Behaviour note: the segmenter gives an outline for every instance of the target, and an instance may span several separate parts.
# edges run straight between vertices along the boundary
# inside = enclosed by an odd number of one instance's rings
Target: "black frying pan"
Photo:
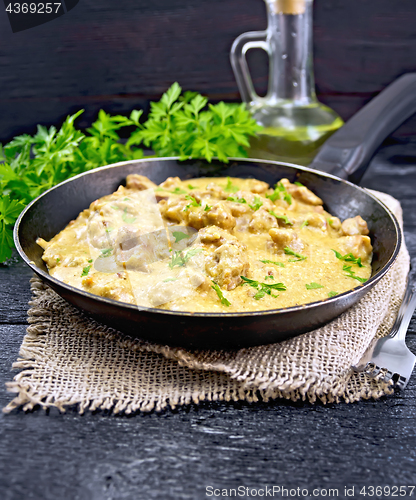
[[[366,294],[390,268],[398,254],[402,239],[401,230],[393,214],[377,199],[361,188],[341,178],[353,177],[357,181],[377,148],[384,138],[416,110],[416,74],[410,74],[398,80],[384,91],[327,141],[309,168],[279,162],[238,159],[233,159],[227,167],[215,160],[210,164],[199,160],[182,162],[175,158],[162,158],[125,162],[104,167],[77,176],[47,191],[27,206],[16,222],[14,236],[16,247],[24,261],[47,283],[66,300],[101,322],[125,332],[154,342],[191,347],[232,348],[271,343],[314,329],[337,317]],[[371,277],[366,283],[335,297],[301,306],[249,313],[189,313],[139,307],[96,296],[65,284],[50,276],[41,258],[43,251],[36,243],[37,236],[49,240],[63,228],[94,200],[115,191],[130,173],[139,173],[159,184],[169,176],[178,176],[183,179],[214,175],[257,178],[273,184],[283,177],[300,182],[311,189],[325,201],[325,209],[342,220],[360,214],[368,223],[374,251]],[[327,173],[318,172],[312,169],[317,168]]]

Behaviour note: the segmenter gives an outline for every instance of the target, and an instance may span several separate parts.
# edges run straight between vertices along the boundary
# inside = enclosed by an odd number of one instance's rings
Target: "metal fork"
[[[358,372],[364,372],[374,379],[381,371],[388,370],[379,379],[385,382],[393,380],[394,386],[402,390],[406,387],[411,375],[416,361],[416,357],[407,347],[405,341],[406,333],[413,313],[416,307],[416,285],[414,281],[409,279],[407,285],[404,297],[395,322],[389,335],[379,339],[373,339],[368,348],[359,362],[353,369]]]

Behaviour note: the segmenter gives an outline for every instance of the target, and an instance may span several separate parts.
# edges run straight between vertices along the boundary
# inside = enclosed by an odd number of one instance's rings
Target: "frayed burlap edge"
[[[339,318],[323,328],[277,344],[233,351],[192,351],[153,344],[131,338],[84,316],[58,296],[37,278],[32,279],[33,298],[30,304],[28,329],[20,350],[20,357],[12,368],[23,370],[7,386],[8,390],[18,394],[3,411],[8,412],[20,407],[28,411],[39,405],[43,408],[56,407],[63,412],[66,407],[77,405],[81,414],[86,410],[112,410],[114,413],[159,410],[202,401],[266,401],[279,398],[328,403],[344,401],[349,402],[372,398],[376,399],[394,393],[391,385],[352,371],[351,365],[359,360],[372,338],[386,335],[394,320],[403,294],[409,262],[407,250],[403,247],[398,260],[383,280],[359,303]],[[372,305],[378,294],[383,296],[374,302],[385,305],[372,313],[374,318],[365,334],[358,337],[358,349],[351,331],[347,331],[344,339],[340,332],[346,317],[353,318],[350,328],[365,308]],[[337,362],[334,366],[314,366],[315,357],[309,359],[308,369],[303,371],[298,358],[290,359],[291,352],[315,356],[317,347],[332,351]],[[400,208],[387,198],[380,196],[401,220]],[[77,358],[81,351],[86,356],[100,354],[90,364]],[[318,336],[325,328],[330,330],[331,335]],[[118,360],[122,358],[125,365],[121,366]],[[280,366],[274,361],[280,357]],[[313,345],[317,338],[320,345]],[[387,281],[395,286],[386,286]]]

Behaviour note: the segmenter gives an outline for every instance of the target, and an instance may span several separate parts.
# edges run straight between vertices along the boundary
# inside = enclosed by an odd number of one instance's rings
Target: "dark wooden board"
[[[0,496],[2,500],[56,500],[134,500],[196,500],[208,498],[205,488],[272,487],[319,489],[338,488],[338,498],[345,498],[345,487],[356,489],[353,498],[367,498],[358,494],[362,486],[412,485],[416,483],[416,378],[414,374],[405,392],[377,401],[364,401],[354,404],[314,405],[277,400],[269,403],[203,403],[157,413],[117,416],[104,412],[79,416],[74,408],[61,415],[56,409],[45,412],[39,409],[26,414],[21,411],[0,415]],[[12,379],[11,367],[24,337],[30,273],[18,260],[0,268],[0,407],[5,406],[13,396],[5,391],[4,382]],[[413,193],[416,187],[416,144],[385,143],[362,182],[364,186],[385,191],[400,199],[405,209],[406,240],[412,259],[416,259],[416,213]],[[416,353],[416,324],[414,316],[408,336],[408,346]],[[336,498],[322,495],[314,498]]]
[[[239,94],[229,61],[229,53],[232,42],[240,33],[266,28],[265,6],[261,0],[201,0],[197,2],[188,0],[120,1],[102,0],[98,4],[84,0],[69,12],[53,21],[22,32],[13,33],[4,10],[0,15],[0,141],[4,142],[20,132],[34,132],[36,123],[57,124],[69,113],[85,108],[85,113],[79,121],[80,126],[88,127],[101,107],[113,113],[126,113],[137,107],[147,109],[149,100],[158,99],[171,83],[178,81],[184,88],[205,93],[213,100],[239,100]],[[416,3],[412,0],[314,0],[314,47],[316,86],[319,98],[336,109],[345,120],[373,96],[401,74],[416,70]],[[254,54],[251,60],[254,80],[260,92],[266,90],[267,78],[264,57]],[[410,134],[415,124],[415,120],[400,130],[399,134]]]

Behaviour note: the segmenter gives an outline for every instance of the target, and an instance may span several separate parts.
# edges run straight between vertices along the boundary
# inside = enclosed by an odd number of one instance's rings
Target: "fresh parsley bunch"
[[[181,87],[175,82],[158,103],[151,103],[151,111],[147,120],[128,140],[127,145],[138,145],[142,143],[156,151],[158,156],[178,156],[182,159],[195,158],[204,158],[210,161],[215,156],[227,164],[229,157],[247,157],[246,147],[250,146],[248,137],[254,135],[261,129],[253,119],[243,104],[226,104],[222,102],[215,105],[208,104],[208,99],[198,94],[191,92],[186,92],[181,96]]]
[[[141,123],[142,110],[133,110],[129,117],[118,115],[112,116],[101,110],[96,121],[84,133],[75,128],[74,122],[82,110],[67,118],[59,130],[52,126],[48,129],[39,125],[36,134],[32,136],[26,134],[16,137],[4,147],[0,146],[0,263],[11,257],[13,226],[22,209],[34,198],[58,183],[80,173],[109,164],[143,157],[142,144],[153,149],[155,156],[178,156],[182,159],[201,158],[211,161],[214,156],[227,163],[230,156],[247,157],[246,148],[249,144],[249,137],[255,134],[260,128],[243,105],[221,103],[214,105],[208,104],[208,99],[194,92],[181,93],[181,87],[175,82],[158,102],[151,103],[151,111],[147,120]],[[118,131],[126,126],[133,130],[127,141],[121,141]]]

